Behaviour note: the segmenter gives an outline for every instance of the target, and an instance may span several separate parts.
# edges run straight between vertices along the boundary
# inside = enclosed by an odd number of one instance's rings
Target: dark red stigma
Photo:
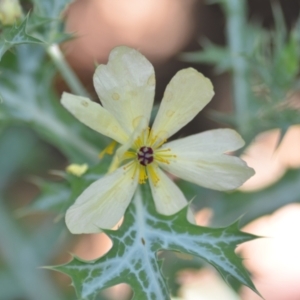
[[[137,153],[137,158],[140,164],[144,166],[146,166],[151,163],[152,163],[154,159],[153,154],[153,149],[150,147],[142,146]]]

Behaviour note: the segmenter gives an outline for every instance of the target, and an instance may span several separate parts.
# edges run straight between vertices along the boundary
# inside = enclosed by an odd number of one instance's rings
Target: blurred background
[[[65,11],[66,31],[75,34],[76,38],[63,43],[61,47],[68,61],[96,102],[97,98],[92,83],[92,77],[97,64],[106,63],[109,53],[114,46],[125,45],[138,49],[154,64],[157,80],[156,103],[160,102],[166,85],[178,70],[192,66],[212,80],[216,94],[210,104],[185,128],[177,134],[181,136],[226,125],[216,122],[209,117],[209,111],[229,112],[233,110],[230,73],[226,72],[220,74],[216,73],[214,67],[207,64],[185,62],[179,54],[186,52],[200,51],[202,41],[209,40],[221,46],[226,44],[225,23],[224,15],[218,3],[209,5],[200,0],[128,0],[124,1],[98,0],[77,0]],[[255,169],[257,174],[232,196],[235,200],[231,206],[231,212],[222,219],[217,213],[220,202],[211,199],[220,197],[203,189],[190,191],[192,197],[197,193],[195,207],[198,225],[216,226],[227,225],[243,214],[242,224],[244,230],[267,238],[250,242],[238,248],[237,252],[245,258],[244,263],[252,274],[255,285],[266,300],[300,300],[300,240],[299,236],[300,220],[300,198],[298,169],[300,165],[300,126],[291,126],[278,147],[280,132],[276,129],[261,133],[250,144],[241,156]],[[1,133],[0,153],[1,175],[0,185],[5,195],[0,214],[0,300],[32,300],[30,289],[34,289],[37,277],[52,277],[50,286],[39,287],[46,292],[55,290],[53,299],[75,299],[73,288],[69,286],[70,280],[66,276],[39,269],[40,265],[60,264],[70,260],[70,251],[84,259],[98,258],[111,247],[109,239],[103,234],[74,237],[62,230],[63,224],[54,214],[33,214],[21,217],[18,211],[38,197],[39,190],[37,183],[41,178],[58,180],[49,170],[64,170],[69,162],[59,150],[41,139],[29,129],[13,126]],[[255,300],[260,298],[247,288],[241,288],[237,294],[221,279],[216,271],[199,261],[180,257],[168,252],[162,254],[165,258],[165,271],[170,277],[170,286],[178,299],[191,300]],[[274,28],[274,20],[270,0],[248,0],[248,21],[256,21],[265,28]],[[281,0],[280,4],[289,30],[299,17],[300,5],[298,0]],[[130,299],[130,288],[124,284],[110,289],[104,293],[101,299]],[[69,88],[58,74],[55,78],[55,88],[58,95]],[[16,149],[14,139],[35,145],[29,149]],[[264,202],[280,201],[269,209],[264,209]],[[21,259],[13,260],[9,251],[15,252]],[[39,244],[40,255],[35,254],[34,244]],[[253,206],[247,204],[253,198],[257,199]],[[24,284],[24,277],[28,279]]]

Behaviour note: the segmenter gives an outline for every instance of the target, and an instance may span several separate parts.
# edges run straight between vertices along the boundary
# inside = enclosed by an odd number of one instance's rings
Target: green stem
[[[223,0],[223,6],[226,17],[226,31],[232,63],[233,73],[233,93],[238,129],[243,132],[247,123],[245,121],[245,117],[247,116],[249,91],[248,86],[247,75],[248,71],[246,59],[243,55],[245,52],[245,36],[246,32],[245,28],[246,18],[246,4],[245,0]]]
[[[61,73],[61,74],[73,93],[80,96],[89,97],[88,93],[72,69],[71,69],[59,47],[57,44],[51,44],[47,49],[47,51],[57,68]]]

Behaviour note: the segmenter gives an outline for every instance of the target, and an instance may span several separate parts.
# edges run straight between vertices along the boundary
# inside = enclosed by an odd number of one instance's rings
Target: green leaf
[[[178,272],[189,269],[190,270],[195,270],[199,271],[199,270],[207,265],[204,261],[195,256],[192,256],[187,254],[183,254],[176,252],[164,250],[160,252],[158,257],[163,260],[162,272],[167,281],[168,286],[170,291],[172,295],[177,295],[178,291],[181,286],[178,280]]]
[[[72,261],[64,265],[49,268],[65,273],[71,277],[79,299],[94,299],[100,290],[121,283],[126,283],[130,285],[134,292],[133,300],[148,299],[170,300],[170,296],[166,282],[161,271],[162,262],[157,259],[157,252],[163,249],[185,253],[197,256],[214,266],[227,282],[231,276],[257,293],[255,288],[247,272],[242,265],[242,261],[234,252],[237,245],[255,238],[255,236],[239,231],[237,222],[225,228],[210,228],[202,227],[191,224],[186,220],[187,208],[172,216],[162,216],[156,212],[151,195],[149,186],[143,186],[136,194],[132,203],[126,211],[124,221],[120,229],[116,231],[110,230],[104,232],[112,239],[113,245],[109,252],[95,261],[86,262],[74,257]]]
[[[106,173],[111,162],[111,157],[108,155],[102,159],[100,163],[88,169],[87,172],[80,177],[60,171],[58,175],[60,175],[66,180],[57,182],[49,181],[38,178],[33,178],[32,182],[39,188],[40,192],[38,196],[28,205],[23,208],[19,209],[16,213],[18,217],[41,212],[50,212],[58,214],[58,217],[62,217],[67,209],[71,206],[76,198],[92,183],[97,180]]]
[[[27,27],[28,19],[29,15],[27,15],[23,21],[18,25],[13,25],[15,26],[5,28],[1,34],[0,39],[0,60],[6,51],[7,51],[16,45],[25,44],[40,44],[44,43],[40,40],[28,34],[27,33]]]
[[[244,132],[244,136],[248,141],[253,138],[258,133],[267,130],[278,128],[284,131],[291,125],[299,124],[300,120],[299,109],[292,103],[292,99],[297,97],[299,90],[297,84],[300,67],[300,19],[299,17],[295,25],[291,30],[287,30],[282,10],[276,1],[272,4],[275,27],[273,30],[266,30],[259,26],[251,26],[256,38],[253,41],[252,50],[247,52],[247,60],[251,75],[252,92],[249,105],[247,131]],[[258,118],[261,122],[256,122]]]
[[[263,215],[270,214],[281,207],[291,203],[300,203],[300,188],[299,186],[300,174],[299,170],[289,170],[281,180],[271,186],[260,191],[249,193],[245,193],[237,191],[233,193],[224,194],[224,199],[227,203],[226,208],[223,212],[223,217],[221,211],[216,212],[214,219],[219,225],[221,220],[223,224],[229,220],[237,216],[245,214],[242,219],[243,224],[247,223]]]
[[[48,182],[44,180],[38,179],[34,179],[34,183],[39,187],[40,193],[38,197],[28,205],[21,209],[17,211],[17,216],[22,216],[38,212],[53,212],[57,213],[64,212],[66,205],[70,206],[71,204],[69,201],[71,193],[69,185],[67,182]]]
[[[62,107],[52,88],[54,72],[53,66],[45,62],[45,53],[43,49],[26,45],[22,45],[16,49],[16,55],[9,55],[10,64],[4,66],[0,75],[0,93],[3,97],[4,102],[0,104],[0,110],[5,117],[7,122],[11,122],[25,124],[31,128],[36,132],[45,140],[54,145],[68,157],[72,161],[78,163],[94,163],[99,161],[98,155],[105,143],[108,143],[108,139],[98,134],[82,124],[77,120],[66,110]]]
[[[224,47],[219,46],[215,45],[206,39],[202,44],[203,46],[203,50],[189,53],[184,53],[180,54],[179,59],[187,62],[200,63],[210,64],[215,65],[215,71],[218,73],[222,73],[231,69],[231,59],[229,51]]]
[[[64,33],[63,14],[67,7],[74,0],[54,0],[50,1],[46,0],[33,0],[34,4],[33,25],[37,25],[39,22],[40,26],[37,27],[38,31],[37,35],[41,37],[44,41],[50,44],[59,43],[66,40],[71,38],[71,35]]]
[[[264,215],[270,214],[281,207],[293,203],[300,203],[300,170],[289,170],[282,178],[270,186],[258,191],[248,192],[237,191],[229,192],[220,192],[206,189],[184,181],[180,181],[178,185],[189,199],[194,198],[193,204],[196,210],[199,210],[203,208],[211,208],[213,211],[213,217],[211,221],[211,226],[223,226],[232,220],[242,217],[240,221],[241,225],[244,225]]]
[[[35,9],[37,13],[41,16],[54,19],[61,17],[61,15],[65,10],[70,3],[74,1],[72,0],[51,0],[53,1],[45,0],[33,0]]]
[[[1,152],[0,161],[0,191],[5,189],[7,185],[11,182],[11,180],[16,178],[16,175],[20,176],[21,171],[23,171],[27,161],[30,155],[38,145],[36,137],[32,133],[27,130],[15,128],[13,127],[9,127],[1,133],[0,138],[0,154]]]

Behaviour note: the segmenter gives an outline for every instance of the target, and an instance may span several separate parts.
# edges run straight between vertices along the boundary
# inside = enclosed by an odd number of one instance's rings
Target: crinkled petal
[[[119,122],[126,132],[130,134],[138,124],[141,117],[145,117],[149,121],[154,99],[155,85],[155,76],[153,66],[142,54],[135,50],[124,46],[113,48],[109,56],[108,64],[98,66],[94,75],[94,86],[103,105]]]
[[[136,172],[134,179],[132,168],[124,166],[112,173],[103,177],[92,184],[80,195],[72,206],[67,210],[66,217],[66,225],[73,234],[88,233],[94,233],[101,232],[101,229],[110,229],[120,220],[129,204],[137,187],[138,181],[138,172]]]
[[[183,193],[171,179],[155,164],[150,164],[147,168],[149,179],[150,186],[157,211],[164,215],[172,215],[176,213],[182,209],[188,204],[186,199]],[[188,219],[191,223],[195,223],[195,221],[191,210],[189,210],[188,215]]]
[[[65,92],[62,96],[61,102],[64,107],[71,113],[80,121],[84,124],[96,131],[100,133],[113,139],[122,144],[126,142],[128,138],[128,136],[113,115],[105,109],[99,104],[92,101],[87,98],[70,94]]]
[[[160,166],[172,174],[183,179],[204,187],[216,190],[232,190],[239,187],[255,173],[253,169],[248,167],[246,163],[242,160],[240,158],[224,154],[208,153],[195,152],[194,149],[186,148],[185,152],[183,145],[178,149],[172,146],[171,153],[177,157],[169,157],[169,164],[163,163],[159,163]]]
[[[234,151],[244,146],[245,143],[241,136],[234,130],[226,128],[224,129],[218,129],[210,130],[196,134],[180,139],[169,142],[164,144],[160,149],[165,149],[169,148],[177,152],[184,153],[188,151],[190,156],[192,152],[197,157],[200,153],[212,154],[210,153],[218,154],[222,154],[227,152]]]
[[[172,79],[166,89],[157,115],[152,128],[153,135],[164,136],[162,137],[167,138],[175,133],[193,119],[208,103],[214,95],[213,87],[210,80],[194,69],[193,68],[189,68],[179,71]]]

